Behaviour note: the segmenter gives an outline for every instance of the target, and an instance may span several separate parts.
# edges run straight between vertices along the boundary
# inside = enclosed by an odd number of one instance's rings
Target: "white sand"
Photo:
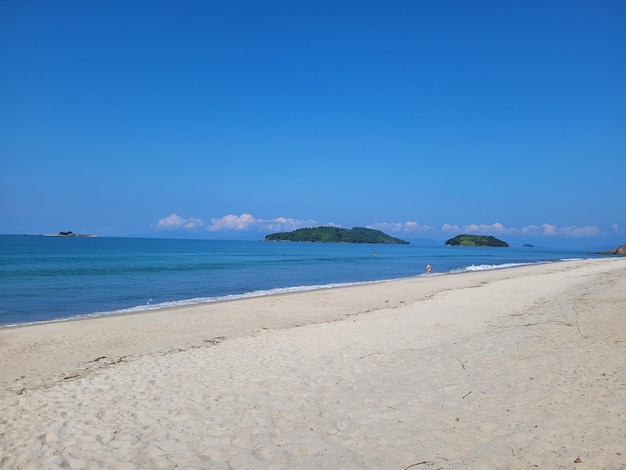
[[[106,468],[115,469],[292,469],[343,468],[626,469],[626,258],[566,262],[457,275],[424,277],[377,284],[244,300],[132,315],[0,330],[0,469]]]

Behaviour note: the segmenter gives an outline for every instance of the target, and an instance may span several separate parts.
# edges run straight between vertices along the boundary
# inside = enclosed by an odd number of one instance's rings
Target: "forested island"
[[[270,234],[265,237],[265,241],[283,241],[306,242],[347,243],[391,244],[409,244],[409,242],[387,235],[381,231],[360,227],[355,227],[351,229],[344,229],[335,227],[321,226],[322,227],[298,229],[294,231]]]
[[[508,243],[500,240],[492,236],[472,235],[463,234],[450,239],[445,242],[445,246],[479,246],[502,247],[509,247]]]

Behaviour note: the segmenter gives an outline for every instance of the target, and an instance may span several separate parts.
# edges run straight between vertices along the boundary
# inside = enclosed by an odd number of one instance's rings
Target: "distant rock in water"
[[[51,234],[45,234],[42,236],[55,237],[96,237],[96,235],[86,234],[76,234],[71,231],[67,231],[65,232],[62,231],[57,233]]]
[[[596,252],[596,254],[611,254],[626,255],[626,245],[622,245],[612,250],[600,252]]]
[[[463,234],[450,239],[445,242],[445,246],[479,246],[502,247],[509,247],[508,243],[500,240],[492,236],[472,235]]]
[[[528,248],[534,248],[535,246],[531,244],[527,243],[523,245],[523,247]]]
[[[390,236],[380,231],[361,227],[355,227],[351,229],[345,229],[334,227],[322,226],[315,228],[308,228],[298,229],[294,231],[270,234],[265,237],[265,241],[283,241],[306,242],[345,243],[395,244],[409,244],[409,242],[396,238]]]

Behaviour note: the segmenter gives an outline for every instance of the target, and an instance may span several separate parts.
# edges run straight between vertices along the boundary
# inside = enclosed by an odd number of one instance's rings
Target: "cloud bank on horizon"
[[[534,237],[554,237],[577,238],[596,237],[602,233],[597,226],[562,226],[546,223],[521,227],[509,227],[497,222],[490,224],[468,224],[464,225],[444,224],[440,227],[425,225],[412,221],[392,223],[381,222],[364,225],[369,228],[395,234],[401,234],[407,237],[424,237],[463,233],[482,234],[515,235]],[[204,230],[210,232],[254,232],[281,232],[322,225],[340,227],[342,225],[332,222],[320,223],[312,219],[299,219],[280,217],[269,219],[256,218],[251,214],[245,213],[238,215],[229,214],[220,218],[211,218],[208,223],[199,218],[186,218],[173,213],[168,216],[160,219],[155,226],[157,230],[175,232]],[[612,224],[612,230],[617,233],[619,229],[618,224]]]

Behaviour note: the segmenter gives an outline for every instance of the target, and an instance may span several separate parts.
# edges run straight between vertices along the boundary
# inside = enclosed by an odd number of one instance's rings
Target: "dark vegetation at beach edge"
[[[264,241],[282,241],[305,242],[342,243],[392,244],[409,244],[409,242],[396,238],[390,236],[380,231],[361,227],[355,227],[351,229],[345,229],[334,227],[322,226],[322,227],[298,229],[294,231],[270,234],[265,237]]]
[[[463,234],[447,240],[445,243],[446,246],[480,246],[503,247],[509,247],[508,243],[491,236],[473,235]]]

